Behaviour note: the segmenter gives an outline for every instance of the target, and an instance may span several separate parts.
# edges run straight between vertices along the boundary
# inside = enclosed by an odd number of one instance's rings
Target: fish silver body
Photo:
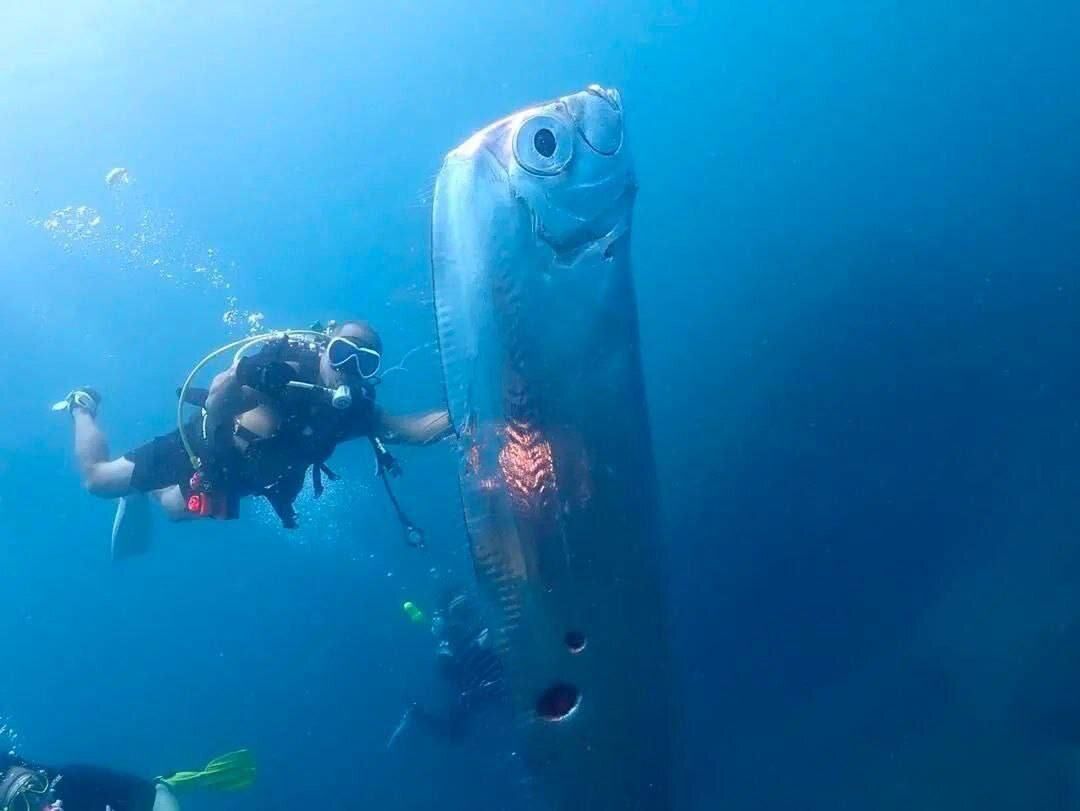
[[[659,811],[670,807],[671,682],[666,630],[665,568],[630,255],[632,212],[637,187],[618,92],[596,87],[514,114],[483,129],[445,157],[433,197],[432,260],[437,327],[450,416],[462,448],[460,490],[471,551],[480,587],[491,605],[493,642],[504,661],[527,764],[547,803],[558,809]]]

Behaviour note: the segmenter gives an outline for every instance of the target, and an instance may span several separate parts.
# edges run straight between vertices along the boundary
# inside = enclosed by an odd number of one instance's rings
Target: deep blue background
[[[195,764],[238,744],[255,747],[269,776],[246,801],[270,808],[321,800],[404,808],[516,808],[519,777],[494,730],[457,752],[416,738],[389,754],[383,744],[404,703],[431,688],[429,640],[400,613],[403,598],[428,606],[446,581],[467,577],[448,448],[402,453],[410,471],[401,491],[435,537],[425,558],[403,549],[362,447],[345,449],[334,462],[348,477],[320,507],[304,502],[305,530],[289,536],[262,510],[237,525],[167,528],[152,557],[113,567],[105,554],[111,506],[80,494],[71,463],[67,422],[46,408],[73,385],[92,381],[107,397],[103,419],[117,452],[171,427],[172,389],[200,355],[243,331],[222,322],[228,295],[276,327],[360,314],[380,325],[391,359],[432,340],[427,264],[427,202],[441,155],[477,128],[517,107],[599,81],[623,90],[641,182],[634,245],[644,350],[668,525],[683,725],[680,771],[685,808],[1066,808],[1080,767],[1070,756],[1080,738],[1080,674],[1076,356],[1078,315],[1080,9],[1073,3],[833,3],[332,3],[259,14],[238,4],[145,8],[140,3],[55,3],[40,11],[0,11],[0,321],[5,329],[0,427],[0,607],[9,666],[0,670],[0,713],[17,727],[24,754],[45,759],[87,758],[152,774]],[[426,407],[441,395],[431,348],[418,352],[382,395],[397,408]],[[90,241],[43,228],[52,210],[92,205],[104,218]],[[111,191],[102,180],[112,166],[128,166],[137,183]],[[229,290],[193,268],[218,267]]]

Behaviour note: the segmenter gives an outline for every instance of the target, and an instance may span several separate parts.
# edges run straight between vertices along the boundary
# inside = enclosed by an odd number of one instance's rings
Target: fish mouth
[[[586,220],[581,220],[571,229],[560,233],[546,227],[537,212],[530,207],[527,200],[519,200],[531,219],[534,236],[539,244],[546,246],[553,253],[552,260],[554,265],[565,267],[577,265],[586,257],[609,259],[608,248],[630,230],[627,213],[632,206],[637,190],[637,182],[629,181],[619,195],[605,209]]]

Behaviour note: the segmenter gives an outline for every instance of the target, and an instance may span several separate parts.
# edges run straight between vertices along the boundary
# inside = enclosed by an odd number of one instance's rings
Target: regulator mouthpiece
[[[353,400],[352,393],[350,387],[346,385],[341,385],[332,391],[331,396],[331,404],[336,409],[345,410],[351,407]]]

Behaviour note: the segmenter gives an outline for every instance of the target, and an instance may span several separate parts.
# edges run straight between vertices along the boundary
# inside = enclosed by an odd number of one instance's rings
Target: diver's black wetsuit
[[[27,768],[44,774],[49,781],[55,781],[55,791],[48,797],[30,794],[26,795],[31,811],[38,811],[39,806],[34,804],[35,797],[43,802],[62,801],[64,811],[104,811],[107,805],[115,811],[152,811],[156,795],[156,785],[154,781],[128,774],[93,766],[75,764],[56,767],[44,767],[6,754],[0,756],[0,773],[6,774],[11,767]],[[21,799],[14,802],[13,808],[22,808]]]

